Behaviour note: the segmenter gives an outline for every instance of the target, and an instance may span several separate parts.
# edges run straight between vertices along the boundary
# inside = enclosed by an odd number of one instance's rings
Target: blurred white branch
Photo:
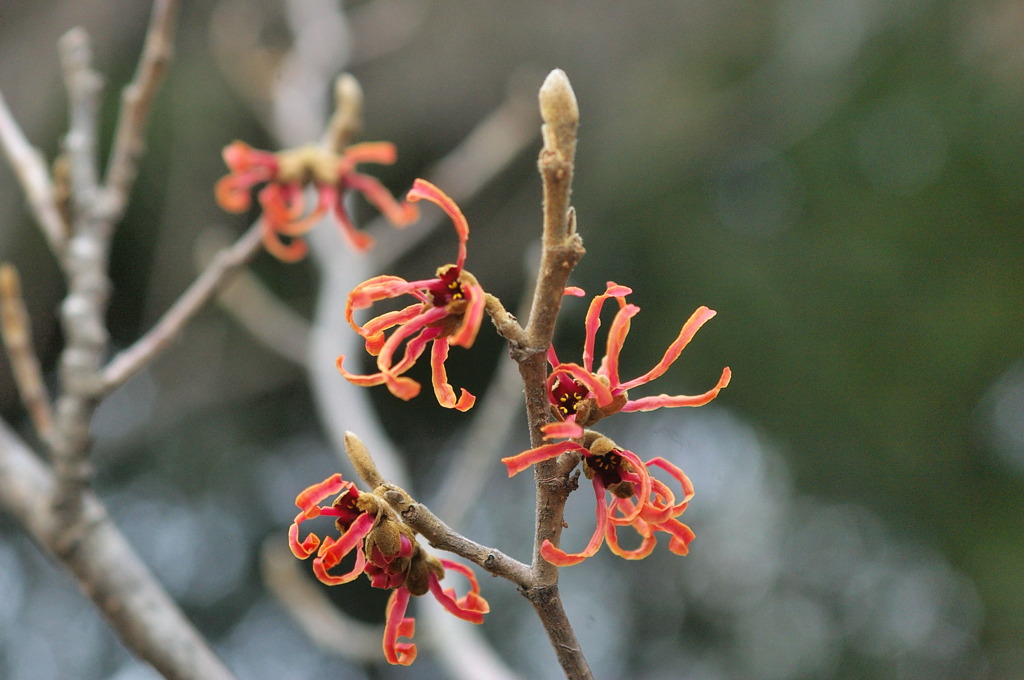
[[[275,535],[267,538],[261,549],[261,572],[269,589],[294,620],[319,647],[332,654],[363,663],[372,663],[381,661],[381,642],[384,627],[366,624],[352,618],[336,607],[327,596],[326,591],[319,582],[314,582],[303,573],[304,564],[297,560],[280,537]]]
[[[81,521],[72,526],[65,524],[50,502],[59,488],[55,476],[0,419],[0,508],[14,517],[42,548],[69,570],[84,592],[103,613],[128,647],[167,678],[174,680],[235,680],[233,676],[180,611],[111,520],[100,500],[88,490],[81,492]]]

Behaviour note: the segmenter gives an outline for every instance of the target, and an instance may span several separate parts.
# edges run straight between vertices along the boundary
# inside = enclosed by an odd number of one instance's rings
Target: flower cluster
[[[313,145],[274,153],[254,149],[239,140],[224,148],[223,157],[231,172],[216,183],[215,195],[220,207],[236,214],[248,210],[251,204],[250,190],[257,185],[266,184],[258,193],[257,199],[263,211],[263,242],[268,251],[283,261],[294,262],[305,256],[307,249],[303,236],[330,210],[337,220],[346,239],[356,251],[363,251],[372,246],[373,238],[354,227],[343,202],[349,190],[360,193],[396,226],[405,226],[417,218],[418,210],[408,203],[400,204],[376,178],[357,172],[354,168],[361,163],[393,164],[396,159],[395,146],[386,142],[370,142],[351,145],[338,154]],[[315,186],[317,200],[314,208],[307,212],[304,194],[308,184]]]
[[[353,329],[364,338],[366,350],[376,358],[377,372],[367,375],[354,374],[343,368],[344,356],[338,356],[337,367],[345,378],[360,386],[386,385],[392,394],[404,400],[413,399],[420,391],[420,384],[405,374],[431,343],[432,383],[437,400],[443,407],[466,411],[474,405],[475,397],[463,388],[458,399],[448,381],[445,366],[450,346],[471,347],[480,328],[485,306],[485,293],[475,277],[464,269],[469,231],[468,222],[455,202],[436,186],[418,178],[407,196],[407,201],[427,200],[440,207],[452,220],[458,237],[457,262],[438,267],[435,278],[413,281],[390,275],[376,276],[358,285],[347,298],[346,316]],[[410,295],[416,301],[398,311],[386,312],[362,324],[354,322],[354,312],[372,306],[375,302]],[[404,352],[400,359],[396,356],[404,343]]]
[[[617,445],[608,438],[588,430],[583,437],[584,443],[570,441],[544,445],[504,459],[510,477],[532,465],[574,451],[582,456],[584,474],[592,481],[596,497],[596,529],[587,546],[578,553],[566,553],[546,539],[541,546],[541,556],[556,566],[572,566],[595,554],[604,541],[613,552],[626,559],[642,559],[652,553],[657,541],[655,532],[663,532],[670,536],[669,549],[675,554],[686,555],[694,533],[677,519],[685,510],[694,493],[691,482],[679,468],[663,458],[657,457],[644,463],[636,454]],[[642,538],[640,545],[633,549],[623,549],[619,543],[617,529],[624,526],[632,527]],[[650,474],[650,467],[660,468],[679,483],[682,493],[678,500],[666,484]]]
[[[619,375],[620,355],[633,318],[641,309],[625,300],[632,290],[610,281],[604,293],[593,298],[586,316],[582,364],[559,361],[553,347],[549,348],[548,360],[552,367],[546,385],[555,421],[543,427],[545,438],[568,440],[543,445],[503,459],[510,477],[532,465],[572,452],[581,456],[584,472],[593,484],[597,501],[597,526],[589,543],[581,552],[569,554],[547,541],[542,544],[541,555],[555,566],[573,566],[596,553],[604,541],[616,555],[629,559],[640,559],[650,554],[656,545],[656,531],[670,535],[669,550],[685,556],[694,533],[677,519],[685,510],[694,493],[691,482],[677,466],[658,456],[644,463],[635,453],[620,447],[607,438],[587,428],[613,413],[647,411],[665,407],[700,406],[712,401],[731,380],[730,368],[724,368],[716,385],[700,395],[659,395],[631,399],[627,391],[655,380],[666,372],[704,323],[716,315],[714,311],[702,306],[691,315],[657,364],[641,376],[624,382]],[[613,298],[619,306],[607,333],[605,352],[595,370],[595,354],[603,304]],[[638,548],[626,550],[619,545],[617,528],[630,525],[642,538]],[[678,482],[682,492],[678,501],[667,485],[649,474],[652,466],[659,468]],[[578,296],[584,293],[574,287],[565,293]]]
[[[385,657],[391,664],[408,665],[414,661],[417,651],[414,642],[401,642],[400,637],[411,641],[415,627],[415,619],[405,616],[409,598],[430,592],[444,608],[459,618],[480,624],[490,607],[479,591],[479,585],[472,571],[463,565],[446,559],[438,559],[421,549],[412,530],[399,520],[388,504],[377,493],[360,492],[352,482],[344,480],[339,473],[303,490],[295,500],[299,510],[289,530],[289,544],[294,555],[303,560],[315,554],[312,570],[319,580],[328,585],[348,583],[363,573],[370,579],[372,587],[392,590],[386,609],[386,622],[383,643]],[[310,533],[300,538],[300,524],[321,515],[333,517],[340,536],[335,538]],[[458,598],[453,589],[444,589],[440,584],[447,571],[457,572],[469,579],[470,591]],[[336,573],[336,569],[347,556],[354,553],[354,562],[347,572]],[[329,505],[321,505],[322,501],[336,495]]]
[[[384,143],[354,145],[335,155],[311,148],[278,154],[256,151],[237,141],[224,152],[232,173],[217,185],[217,198],[229,211],[248,208],[250,188],[266,182],[258,197],[264,210],[266,248],[283,259],[294,260],[306,253],[301,237],[326,210],[333,209],[351,243],[360,251],[370,245],[369,237],[354,229],[342,206],[342,192],[350,188],[361,193],[396,225],[404,225],[418,215],[417,203],[424,200],[440,208],[453,223],[458,242],[455,261],[436,268],[434,277],[411,281],[385,273],[358,284],[346,298],[346,319],[375,361],[375,370],[365,374],[352,372],[343,355],[336,362],[341,375],[356,386],[384,386],[395,396],[406,401],[420,394],[421,384],[408,374],[429,346],[432,388],[439,405],[465,412],[474,405],[475,396],[462,387],[458,395],[448,380],[446,364],[451,346],[471,348],[487,312],[493,316],[500,332],[514,345],[523,341],[507,330],[515,321],[465,267],[470,226],[458,205],[437,186],[418,178],[400,204],[376,180],[353,171],[358,162],[393,163],[394,147]],[[534,465],[561,457],[564,466],[579,464],[594,488],[596,527],[588,543],[579,552],[567,552],[548,539],[538,549],[542,558],[559,568],[575,565],[596,554],[605,543],[614,554],[633,561],[651,555],[661,534],[668,537],[669,551],[686,556],[695,533],[680,520],[694,494],[693,485],[681,469],[660,455],[646,460],[591,428],[610,414],[708,404],[730,383],[731,370],[725,367],[715,385],[701,394],[634,396],[629,393],[664,375],[697,333],[716,313],[703,305],[693,312],[653,368],[631,380],[620,377],[620,358],[638,306],[626,301],[632,290],[609,281],[604,292],[592,298],[586,316],[581,362],[561,362],[553,346],[546,348],[549,371],[545,382],[552,420],[541,428],[546,443],[502,460],[510,477]],[[430,593],[456,617],[480,624],[489,608],[471,571],[463,565],[429,555],[417,544],[415,532],[384,499],[389,489],[360,445],[349,449],[350,460],[373,491],[363,493],[338,473],[300,493],[295,502],[299,509],[288,534],[292,552],[300,559],[312,558],[313,574],[326,585],[343,584],[365,573],[374,587],[391,590],[383,646],[388,662],[406,665],[415,660],[414,619],[405,616],[410,596]],[[321,515],[333,517],[339,536],[301,535],[300,525]],[[468,578],[470,589],[462,598],[439,583],[452,570]],[[616,307],[607,330],[603,356],[597,358],[602,313],[610,300]],[[318,203],[307,216],[301,193],[308,182],[317,186]],[[392,306],[362,322],[356,315],[379,304]],[[637,534],[628,548],[620,544],[620,529]],[[568,286],[564,294],[583,297],[584,291]]]
[[[626,302],[625,297],[633,292],[630,288],[608,281],[605,292],[595,297],[591,303],[585,319],[585,335],[582,363],[560,362],[552,346],[547,356],[552,368],[548,378],[548,392],[557,422],[546,426],[545,433],[549,438],[577,438],[582,436],[583,429],[614,413],[648,411],[664,407],[701,406],[713,400],[730,381],[732,373],[728,367],[724,368],[716,385],[703,394],[670,396],[666,394],[630,399],[628,390],[648,383],[663,375],[678,358],[697,332],[716,312],[703,306],[698,308],[685,323],[658,363],[643,375],[623,382],[619,374],[620,357],[632,319],[641,309],[637,306]],[[594,361],[603,304],[613,298],[619,307],[608,330],[605,353],[595,370]],[[581,295],[580,289],[571,289],[570,294]]]

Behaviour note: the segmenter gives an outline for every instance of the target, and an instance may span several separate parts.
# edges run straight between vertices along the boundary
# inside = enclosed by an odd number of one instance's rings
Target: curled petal
[[[597,501],[596,506],[596,528],[587,546],[580,553],[567,553],[555,546],[548,540],[543,541],[540,551],[545,560],[558,567],[572,566],[581,562],[597,553],[603,541],[608,521],[608,511],[605,488],[599,478],[596,477],[592,480]]]
[[[251,172],[260,176],[262,181],[268,180],[277,173],[279,164],[276,156],[272,153],[255,149],[242,141],[236,140],[223,149],[222,156],[226,164],[233,173]]]
[[[631,289],[608,281],[606,292],[595,297],[589,306],[585,322],[586,333],[583,357],[584,365],[588,371],[594,371],[593,361],[597,332],[601,325],[600,316],[604,302],[611,297],[621,298],[631,293]]]
[[[550,395],[556,380],[560,375],[564,375],[582,384],[588,389],[589,393],[597,402],[601,408],[610,405],[615,399],[611,389],[595,375],[584,367],[574,363],[561,363],[554,367],[548,377],[548,391]]]
[[[514,456],[504,458],[500,461],[506,465],[509,478],[533,465],[540,462],[554,458],[563,453],[574,450],[586,454],[586,449],[579,444],[570,441],[545,445],[528,450]]]
[[[289,236],[303,235],[312,226],[312,222],[306,229],[299,229],[292,223],[303,223],[302,217],[305,206],[305,202],[301,186],[277,183],[270,183],[258,192],[257,196],[264,213],[264,219],[274,231]]]
[[[652,535],[642,535],[642,540],[640,546],[635,549],[629,550],[622,548],[618,541],[617,534],[617,525],[610,523],[606,527],[605,539],[611,551],[615,554],[625,559],[634,560],[644,559],[652,553],[656,545],[656,538]]]
[[[383,331],[398,325],[402,325],[411,321],[422,313],[422,304],[413,304],[403,309],[384,313],[366,322],[360,332],[365,339],[365,345],[368,353],[373,356],[379,355],[387,338]]]
[[[688,547],[690,543],[695,537],[693,531],[686,525],[674,519],[670,519],[658,526],[659,530],[667,532],[671,535],[669,546],[670,551],[678,555],[683,556],[688,555]]]
[[[563,291],[563,295],[570,296],[581,297],[585,296],[585,292],[582,288],[574,286],[566,286]]]
[[[215,185],[215,199],[219,206],[226,211],[234,213],[240,213],[249,209],[251,205],[250,189],[258,180],[247,174],[232,174],[219,179]]]
[[[475,284],[463,284],[463,292],[466,297],[467,305],[463,313],[462,323],[450,339],[450,344],[457,346],[468,348],[472,346],[481,325],[486,303],[486,295],[482,287]]]
[[[635,509],[635,514],[628,514],[621,519],[630,522],[641,512],[651,492],[651,484],[652,480],[646,467],[636,454],[628,450],[622,449],[617,452],[624,460],[629,462],[635,473],[640,477],[640,483],[639,488],[634,491],[640,502]]]
[[[626,338],[630,330],[631,320],[640,310],[638,306],[630,304],[626,304],[619,309],[615,316],[609,329],[606,345],[606,354],[602,362],[600,373],[606,376],[613,387],[620,385],[619,370],[619,357]]]
[[[462,387],[460,397],[456,400],[454,390],[447,380],[447,375],[444,363],[448,357],[449,345],[447,338],[439,337],[434,340],[431,355],[432,382],[436,398],[442,407],[455,409],[462,412],[469,410],[473,406],[476,398]]]
[[[541,428],[545,439],[575,439],[583,436],[584,432],[584,428],[571,420],[548,423]]]
[[[666,371],[678,358],[682,351],[701,327],[708,321],[716,315],[715,311],[701,305],[683,325],[677,337],[671,344],[661,359],[651,370],[639,377],[622,384],[622,388],[626,390],[638,385],[645,384],[663,375]]]
[[[691,481],[680,468],[662,457],[655,457],[647,462],[647,466],[656,466],[665,471],[679,482],[683,492],[683,498],[679,506],[684,506],[694,497],[694,488]]]
[[[456,266],[461,269],[466,259],[466,245],[469,235],[469,228],[468,223],[461,210],[451,198],[432,183],[422,179],[416,179],[407,196],[407,200],[413,202],[425,199],[440,207],[451,219],[456,230],[459,242]]]
[[[379,180],[371,176],[358,173],[351,173],[345,176],[345,186],[361,193],[373,205],[378,209],[385,218],[395,226],[404,227],[417,219],[420,213],[416,206],[408,202],[399,203]]]
[[[338,167],[339,176],[348,175],[359,163],[373,163],[383,165],[393,165],[397,159],[397,150],[394,144],[390,142],[379,142],[362,142],[348,146],[342,152],[342,157]]]
[[[671,396],[664,394],[627,401],[625,405],[619,410],[623,412],[632,412],[649,411],[661,408],[684,407],[693,407],[705,405],[716,398],[721,390],[730,384],[731,376],[731,371],[729,367],[725,367],[717,384],[705,393],[698,395],[681,395]]]
[[[349,294],[346,307],[346,318],[355,329],[359,331],[359,326],[355,324],[352,317],[355,310],[364,309],[369,307],[376,302],[380,300],[393,298],[409,292],[417,286],[400,277],[388,275],[379,275],[371,278],[357,285]]]
[[[453,588],[443,589],[436,575],[430,572],[428,579],[430,591],[442,606],[458,618],[479,624],[483,622],[483,615],[490,611],[488,602],[479,594],[479,584],[474,574],[468,567],[446,559],[440,559],[446,571],[455,571],[465,576],[470,582],[470,591],[461,598],[457,598]]]
[[[286,263],[293,263],[303,259],[308,252],[308,248],[304,240],[298,239],[287,242],[282,238],[278,232],[271,228],[265,218],[263,222],[262,239],[263,245],[268,252],[279,260]]]
[[[351,219],[345,204],[345,193],[336,190],[327,204],[331,206],[336,220],[346,241],[351,245],[356,252],[364,252],[372,247],[374,240],[370,235],[357,229]]]
[[[300,510],[289,529],[289,545],[294,555],[300,559],[306,559],[320,544],[320,539],[315,533],[310,533],[303,539],[299,539],[299,526],[303,521],[319,516],[325,510],[318,505],[322,500],[347,488],[356,493],[354,485],[350,482],[343,480],[341,474],[335,473],[326,479],[308,487],[298,494],[295,503]]]
[[[412,640],[415,630],[415,619],[405,616],[411,593],[404,586],[393,590],[386,607],[386,623],[383,641],[383,650],[387,661],[392,664],[399,665],[410,665],[415,660],[417,653],[416,644],[409,642],[399,642],[399,637]]]
[[[346,487],[354,489],[354,485],[350,482],[343,480],[341,473],[335,473],[322,481],[309,486],[297,495],[295,503],[309,518],[319,515],[319,502],[330,496],[338,493]]]
[[[327,585],[338,585],[352,581],[363,572],[366,562],[365,554],[362,549],[361,543],[373,526],[376,519],[373,515],[363,512],[337,540],[325,537],[317,552],[317,556],[313,562],[313,570],[318,579]],[[356,563],[350,571],[341,575],[333,575],[328,572],[337,566],[347,554],[356,549]]]
[[[300,541],[299,536],[299,525],[303,521],[308,518],[305,512],[300,512],[296,516],[289,528],[288,539],[290,548],[293,554],[300,559],[305,559],[311,555],[317,548],[320,544],[320,538],[314,533],[309,533],[306,537]]]

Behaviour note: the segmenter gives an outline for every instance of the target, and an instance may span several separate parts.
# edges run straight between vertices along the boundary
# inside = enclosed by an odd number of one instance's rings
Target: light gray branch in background
[[[165,74],[173,52],[173,38],[177,16],[177,0],[155,0],[141,55],[133,79],[122,91],[120,109],[104,180],[104,188],[107,198],[110,221],[119,221],[122,217],[137,175],[139,161],[145,148],[144,134],[153,100]]]
[[[62,256],[66,244],[68,228],[57,206],[54,196],[54,187],[45,159],[39,150],[32,146],[27,139],[11,113],[1,92],[0,94],[0,146],[17,177],[28,202],[32,215],[39,226],[51,250],[58,258]]]
[[[354,257],[333,229],[321,224],[310,236],[311,250],[322,275],[311,336],[309,372],[322,420],[342,460],[346,430],[355,430],[372,451],[382,474],[395,483],[408,488],[408,470],[390,442],[370,404],[367,391],[347,383],[333,369],[337,355],[363,349],[358,335],[349,331],[344,315],[347,293],[372,274],[384,262],[391,262],[397,251],[388,254],[379,243],[372,257]],[[464,201],[481,188],[534,138],[535,132],[521,114],[525,106],[500,108],[500,114],[488,118],[437,170],[436,178],[455,201]],[[343,64],[326,64],[320,60],[321,54],[304,51],[298,38],[313,29],[322,39],[324,27],[338,27],[337,34],[326,40],[346,59],[347,39],[344,17],[337,4],[323,0],[291,0],[288,14],[297,45],[288,64],[289,70],[307,62],[307,67],[289,71],[294,84],[301,84],[304,96],[297,99],[309,112],[322,110],[312,104],[322,100]],[[515,677],[475,629],[456,636],[446,635],[436,638],[441,648],[441,657],[451,673],[459,678],[466,668],[475,668],[474,680],[504,680]],[[316,131],[281,115],[283,103],[275,107],[278,138],[287,145],[315,139],[324,126],[323,118],[317,121]],[[337,19],[326,18],[321,13],[325,4],[333,6]],[[383,219],[370,226],[376,237],[382,230]],[[474,666],[465,664],[470,655],[477,660]],[[426,233],[425,225],[419,223],[421,239]],[[412,229],[405,229],[404,236],[411,236]],[[302,22],[315,22],[314,29]],[[320,10],[310,14],[310,6]],[[301,93],[289,92],[290,97]]]
[[[170,680],[234,680],[234,676],[222,663],[177,607],[111,520],[100,500],[89,491],[82,492],[80,521],[74,528],[63,525],[48,503],[58,487],[54,475],[0,419],[0,507],[16,519],[42,548],[60,562],[109,621],[131,650]]]
[[[272,535],[263,542],[260,555],[261,572],[269,589],[311,640],[320,648],[331,654],[362,663],[380,662],[383,627],[366,624],[351,617],[334,605],[322,584],[311,579],[304,573],[306,565],[298,561],[278,535]]]

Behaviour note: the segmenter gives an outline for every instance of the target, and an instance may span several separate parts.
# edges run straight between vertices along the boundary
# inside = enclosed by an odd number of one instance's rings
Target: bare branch
[[[563,71],[555,69],[545,80],[539,95],[544,143],[538,162],[543,182],[544,198],[544,215],[541,264],[537,279],[530,316],[526,326],[527,354],[519,358],[520,372],[523,379],[532,446],[539,446],[544,442],[541,429],[551,418],[546,386],[547,370],[545,352],[550,345],[568,277],[584,252],[579,236],[575,232],[574,212],[569,204],[579,112],[571,86]],[[537,518],[533,566],[540,582],[546,584],[557,583],[557,569],[540,557],[540,547],[545,539],[558,546],[562,525],[562,513],[567,496],[572,489],[558,473],[556,461],[547,461],[535,466],[537,485]]]
[[[0,267],[0,329],[19,393],[37,433],[45,441],[51,437],[53,425],[52,405],[43,380],[39,360],[32,345],[31,325],[21,293],[18,273],[14,266],[4,262]]]
[[[403,521],[425,537],[433,547],[453,553],[473,562],[490,572],[514,582],[522,588],[529,588],[535,583],[528,565],[522,563],[496,549],[487,547],[477,543],[453,530],[436,516],[424,505],[415,501],[403,490],[390,485],[385,485],[384,497],[393,508],[401,514]]]
[[[265,346],[295,365],[303,366],[307,363],[310,329],[308,321],[292,309],[272,292],[249,268],[243,267],[233,272],[230,280],[217,295],[217,303],[237,322]],[[196,245],[197,272],[201,272],[209,267],[217,253],[231,245],[229,230],[211,228],[202,233]]]
[[[551,418],[546,386],[546,350],[550,346],[566,283],[572,271],[585,252],[576,231],[574,212],[569,203],[571,189],[579,112],[574,93],[564,72],[556,68],[545,80],[539,96],[544,144],[538,160],[544,190],[542,253],[530,316],[525,328],[527,345],[518,360],[524,389],[531,444],[538,447],[544,441],[541,429]],[[546,539],[558,546],[561,534],[565,502],[577,484],[554,459],[535,464],[536,498],[535,538],[532,571],[535,588],[522,591],[537,611],[567,677],[573,680],[593,677],[562,606],[557,587],[558,569],[541,557],[540,548]]]
[[[95,214],[98,201],[97,139],[99,100],[104,80],[92,67],[91,41],[83,28],[73,28],[63,35],[58,42],[66,89],[69,97],[69,129],[64,141],[64,148],[68,159],[76,228],[87,219],[93,224],[109,231],[110,225]]]
[[[5,424],[0,420],[0,508],[13,515],[44,550],[67,568],[85,593],[104,614],[128,648],[169,680],[234,680],[234,676],[221,662],[163,589],[111,520],[98,498],[88,491],[82,492],[82,521],[72,526],[65,523],[49,502],[58,489],[57,481],[52,473]]]
[[[122,92],[121,106],[105,178],[104,187],[108,203],[109,217],[112,221],[118,221],[122,215],[137,174],[137,165],[144,149],[144,134],[152,102],[165,73],[173,51],[173,38],[178,4],[177,0],[155,0],[143,48],[133,80]]]
[[[68,228],[58,208],[54,195],[54,187],[43,155],[30,144],[11,113],[0,92],[0,144],[24,191],[32,214],[43,233],[52,252],[60,258],[66,245]]]
[[[227,283],[232,275],[238,271],[260,251],[262,224],[256,222],[230,247],[223,250],[214,258],[208,267],[167,311],[151,330],[112,359],[102,372],[98,393],[107,394],[115,389],[144,367],[173,342],[184,327],[207,302]]]
[[[109,339],[105,318],[110,289],[107,267],[113,225],[103,214],[101,195],[97,183],[96,137],[99,92],[102,84],[100,76],[92,69],[90,40],[84,29],[76,28],[66,33],[59,41],[64,77],[69,97],[69,128],[64,144],[70,178],[73,216],[72,234],[61,262],[67,282],[68,293],[61,306],[61,321],[66,343],[60,359],[61,392],[57,402],[54,435],[51,442],[53,464],[59,487],[52,500],[66,526],[76,526],[82,519],[82,495],[92,475],[87,453],[90,443],[89,423],[98,402],[94,396],[100,364]]]

